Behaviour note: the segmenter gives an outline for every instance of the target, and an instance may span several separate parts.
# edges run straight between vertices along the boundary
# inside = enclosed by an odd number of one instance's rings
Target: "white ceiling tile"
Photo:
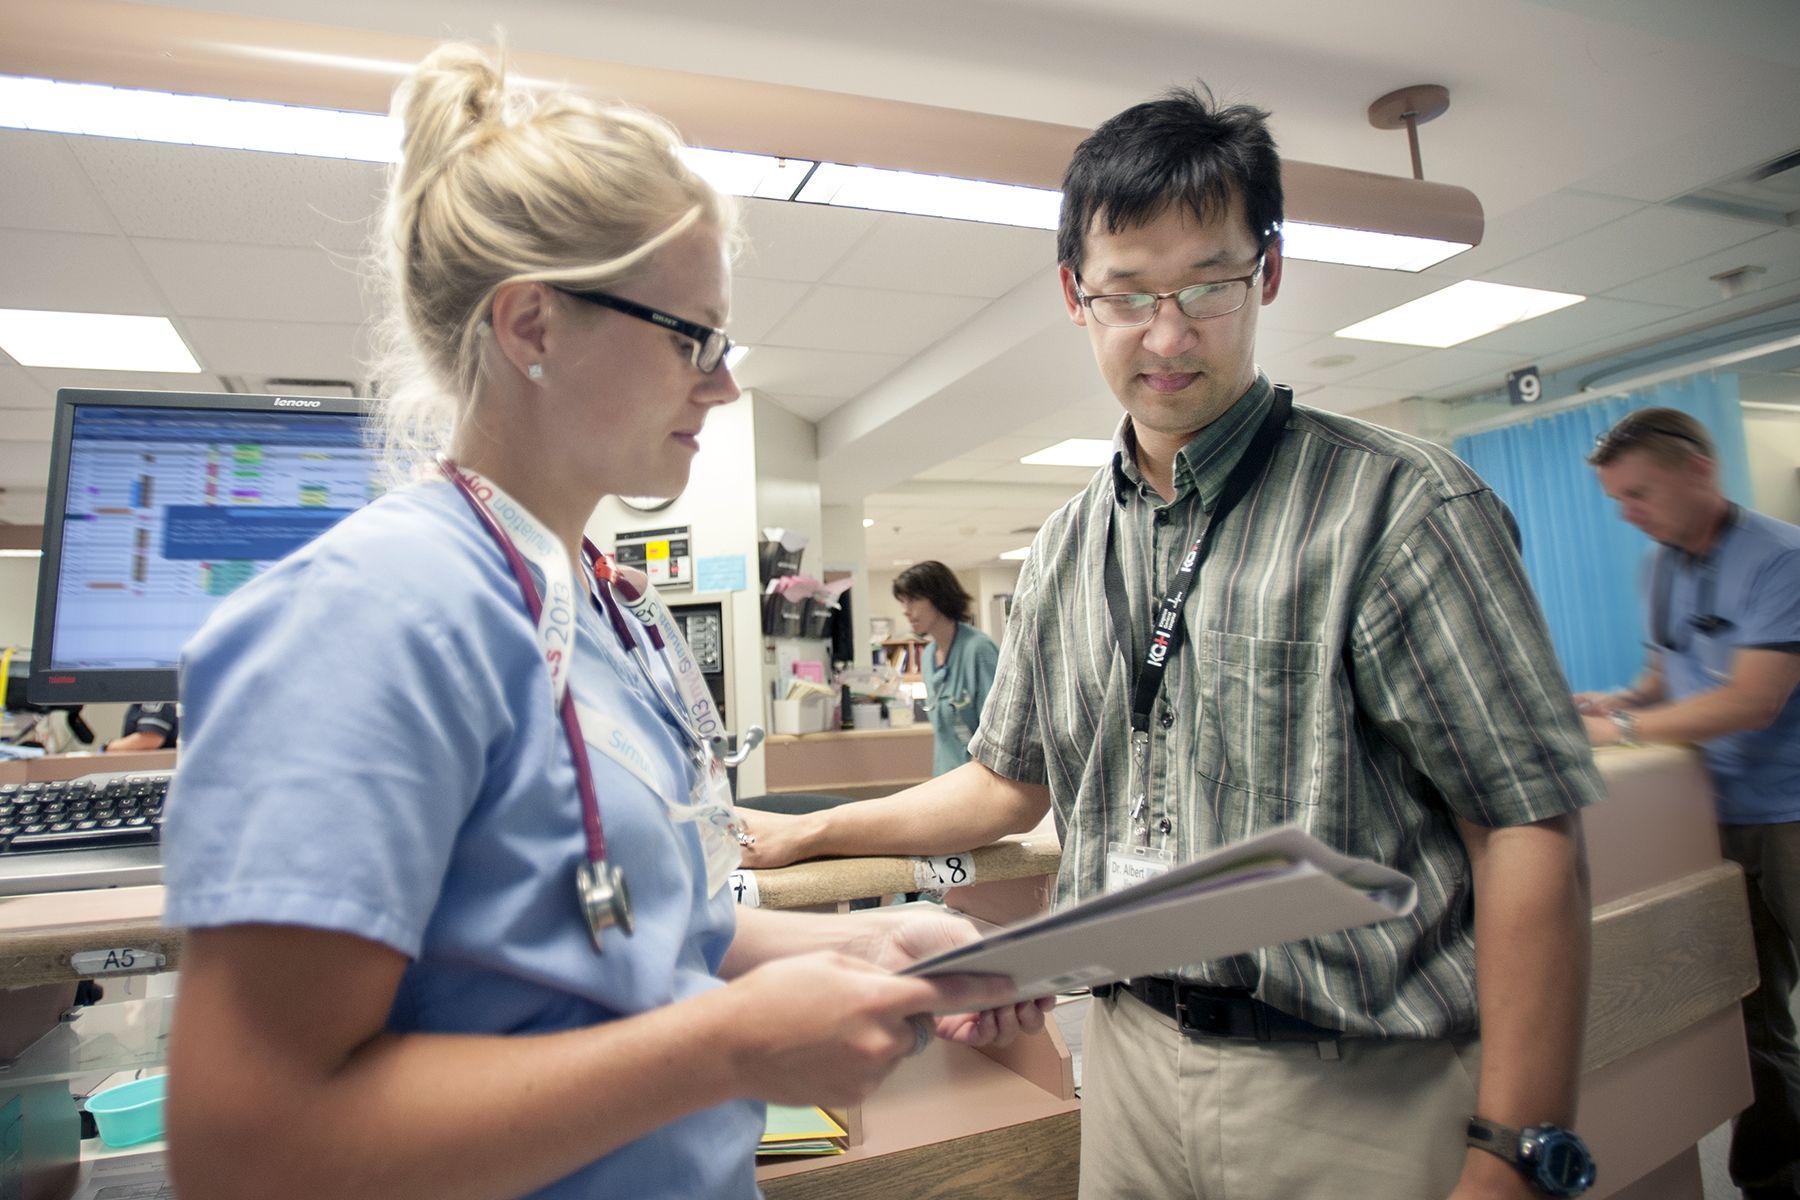
[[[36,492],[37,502],[33,507],[41,515],[43,491],[49,468],[50,447],[48,441],[0,441],[0,487],[9,491],[15,487],[32,489]]]
[[[13,409],[48,409],[54,405],[54,393],[35,380],[27,371],[8,362],[0,354],[0,408]]]
[[[847,402],[847,396],[814,396],[772,391],[765,388],[758,391],[759,396],[766,396],[788,411],[806,420],[816,423]]]
[[[1433,349],[1355,377],[1347,382],[1359,387],[1398,388],[1410,395],[1427,395],[1456,388],[1478,378],[1486,386],[1499,387],[1509,371],[1528,364],[1517,354],[1472,350],[1457,347],[1445,349]]]
[[[810,290],[811,284],[739,276],[733,279],[731,316],[728,329],[734,341],[741,345],[754,346],[766,338],[768,334]]]
[[[1393,388],[1379,388],[1344,385],[1326,385],[1307,394],[1306,402],[1311,406],[1333,412],[1350,414],[1379,405],[1389,404],[1407,397],[1411,393]]]
[[[1700,258],[1676,268],[1623,285],[1607,293],[1610,297],[1701,310],[1719,302],[1723,297],[1719,284],[1711,279],[1712,275],[1746,266],[1762,269],[1746,277],[1746,292],[1762,291],[1800,279],[1800,231],[1781,230]]]
[[[1649,207],[1484,274],[1482,278],[1503,283],[1593,295],[1761,236],[1767,229],[1749,222],[1667,208]]]
[[[778,394],[799,396],[850,397],[857,395],[894,370],[905,360],[903,355],[866,353],[836,350],[813,350],[764,345],[747,357],[734,374],[744,388],[766,388]]]
[[[748,239],[733,268],[740,276],[814,283],[823,278],[880,219],[879,213],[773,200],[742,200],[743,223]]]
[[[822,286],[813,289],[766,338],[769,345],[827,350],[849,348],[862,352],[905,355],[918,352],[960,326],[985,304],[980,299],[891,291]]]
[[[1483,239],[1477,246],[1427,270],[1426,275],[1457,279],[1470,278],[1626,216],[1643,207],[1635,202],[1565,190],[1545,195],[1514,210],[1486,220]]]
[[[1419,356],[1423,353],[1420,347],[1357,341],[1333,336],[1309,341],[1273,359],[1263,361],[1262,365],[1274,381],[1293,385],[1306,384],[1315,385],[1348,382],[1376,369]],[[1329,360],[1346,357],[1351,361],[1334,363]]]
[[[140,267],[126,238],[107,235],[0,230],[0,307],[45,309],[67,311],[155,315],[164,312],[164,301]]]
[[[319,249],[148,239],[137,239],[135,243],[151,274],[177,313],[187,316],[276,321],[340,323],[362,317],[364,296],[354,260]]]
[[[112,217],[98,198],[61,135],[0,129],[0,227],[75,232],[110,233],[118,231]]]
[[[54,421],[54,408],[49,406],[27,407],[16,407],[0,404],[0,441],[49,441],[52,436]],[[0,383],[0,403],[10,399],[4,390],[4,385]]]
[[[69,147],[126,232],[138,237],[305,247],[324,246],[353,256],[365,252],[386,179],[381,165],[300,156],[87,137],[69,137]]]
[[[31,368],[28,373],[39,385],[52,393],[61,388],[84,388],[110,390],[198,392],[216,392],[222,389],[216,376],[205,373],[193,374],[151,373],[97,370]]]
[[[998,298],[1055,261],[1054,232],[908,215],[888,215],[827,275],[827,282],[849,286],[988,298]]]
[[[277,377],[359,381],[367,377],[362,327],[353,325],[231,320],[191,317],[180,321],[191,347],[209,372],[254,378]]]
[[[1446,286],[1444,280],[1421,275],[1287,259],[1277,300],[1262,308],[1258,316],[1259,348],[1263,348],[1269,332],[1283,331],[1321,336]]]

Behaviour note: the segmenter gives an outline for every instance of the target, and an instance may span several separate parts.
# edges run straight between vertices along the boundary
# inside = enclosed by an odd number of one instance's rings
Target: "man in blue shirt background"
[[[1797,982],[1796,948],[1800,929],[1800,527],[1731,504],[1720,488],[1713,442],[1700,422],[1672,408],[1647,408],[1631,413],[1600,439],[1589,460],[1625,520],[1658,541],[1644,577],[1650,641],[1647,665],[1637,681],[1623,692],[1577,696],[1595,745],[1688,741],[1701,745],[1713,781],[1724,854],[1744,867],[1761,986],[1743,1002],[1755,1100],[1735,1121],[1729,1171],[1748,1200],[1800,1197],[1800,1054],[1790,1002]]]

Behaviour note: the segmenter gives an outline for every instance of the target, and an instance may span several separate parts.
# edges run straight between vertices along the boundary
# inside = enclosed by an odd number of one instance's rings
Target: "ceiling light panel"
[[[1421,271],[1471,248],[1470,244],[1381,232],[1289,221],[1282,226],[1282,255],[1287,258],[1411,272]]]
[[[1021,458],[1019,462],[1026,465],[1047,466],[1097,467],[1110,462],[1114,450],[1111,439],[1095,439],[1071,438]]]
[[[1495,331],[1584,301],[1586,296],[1470,280],[1463,281],[1336,331],[1337,337],[1439,348],[1452,346]]]
[[[1055,230],[1062,205],[1060,191],[868,167],[821,162],[794,199],[803,202]]]
[[[187,95],[13,76],[0,76],[0,127],[376,162],[396,162],[400,144],[400,122],[384,115]]]
[[[163,317],[30,310],[0,309],[0,348],[25,367],[83,369],[195,374],[202,369],[171,323]]]

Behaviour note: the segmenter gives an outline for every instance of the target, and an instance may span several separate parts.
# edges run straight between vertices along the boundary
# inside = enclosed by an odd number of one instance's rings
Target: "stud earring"
[[[544,368],[541,362],[532,362],[527,367],[526,372],[529,378],[533,380],[541,380],[544,376]]]

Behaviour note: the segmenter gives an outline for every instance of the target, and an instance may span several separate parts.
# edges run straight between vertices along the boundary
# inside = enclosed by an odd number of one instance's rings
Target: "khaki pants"
[[[1184,1038],[1170,1019],[1123,992],[1092,1004],[1084,1027],[1080,1184],[1081,1200],[1304,1200],[1310,1196],[1336,1200],[1442,1200],[1452,1191],[1464,1164],[1466,1124],[1474,1109],[1479,1063],[1479,1041],[1349,1039],[1326,1045]]]

